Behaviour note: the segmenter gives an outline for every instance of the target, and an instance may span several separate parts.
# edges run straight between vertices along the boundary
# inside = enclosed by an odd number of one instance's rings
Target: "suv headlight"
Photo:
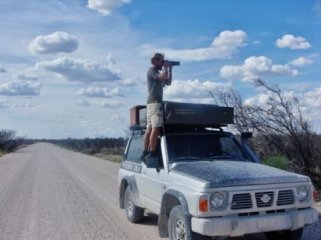
[[[222,208],[225,204],[225,194],[221,192],[217,192],[213,193],[210,197],[210,205],[212,208],[217,209]]]
[[[303,201],[306,200],[309,194],[309,190],[308,190],[307,186],[301,186],[297,188],[297,194],[299,201]]]

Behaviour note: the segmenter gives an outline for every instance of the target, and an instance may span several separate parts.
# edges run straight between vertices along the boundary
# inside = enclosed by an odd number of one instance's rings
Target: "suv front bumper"
[[[192,217],[192,231],[208,236],[241,236],[245,234],[273,231],[282,230],[295,230],[303,227],[307,224],[310,224],[318,220],[318,212],[313,208],[308,209],[279,213],[263,215],[247,216],[226,217],[212,218],[200,218]]]

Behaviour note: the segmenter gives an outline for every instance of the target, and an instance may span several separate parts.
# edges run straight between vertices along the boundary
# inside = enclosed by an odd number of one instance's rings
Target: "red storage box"
[[[139,105],[132,107],[130,110],[130,125],[131,127],[135,126],[139,126],[140,124],[140,110],[146,108],[146,106],[144,105]]]

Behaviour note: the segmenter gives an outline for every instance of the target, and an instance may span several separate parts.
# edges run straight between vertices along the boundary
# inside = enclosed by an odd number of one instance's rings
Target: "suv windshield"
[[[192,134],[168,135],[166,138],[169,158],[169,162],[171,163],[179,161],[188,161],[211,160],[227,160],[225,159],[233,160],[246,161],[248,160],[237,141],[232,137],[228,135],[208,134],[196,134],[194,133]]]

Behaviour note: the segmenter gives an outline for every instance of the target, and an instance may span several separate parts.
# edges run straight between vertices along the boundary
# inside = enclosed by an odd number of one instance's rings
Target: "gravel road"
[[[103,240],[124,239],[140,240],[145,239],[159,239],[157,227],[157,217],[149,213],[141,224],[132,224],[127,221],[124,211],[120,210],[118,204],[118,164],[81,154],[69,151],[47,143],[38,143],[22,149],[15,153],[6,155],[0,158],[0,240],[52,240],[90,240],[99,239]],[[319,222],[306,228],[303,238],[305,240],[321,240],[321,219]],[[261,233],[243,238],[248,239],[266,240]]]

